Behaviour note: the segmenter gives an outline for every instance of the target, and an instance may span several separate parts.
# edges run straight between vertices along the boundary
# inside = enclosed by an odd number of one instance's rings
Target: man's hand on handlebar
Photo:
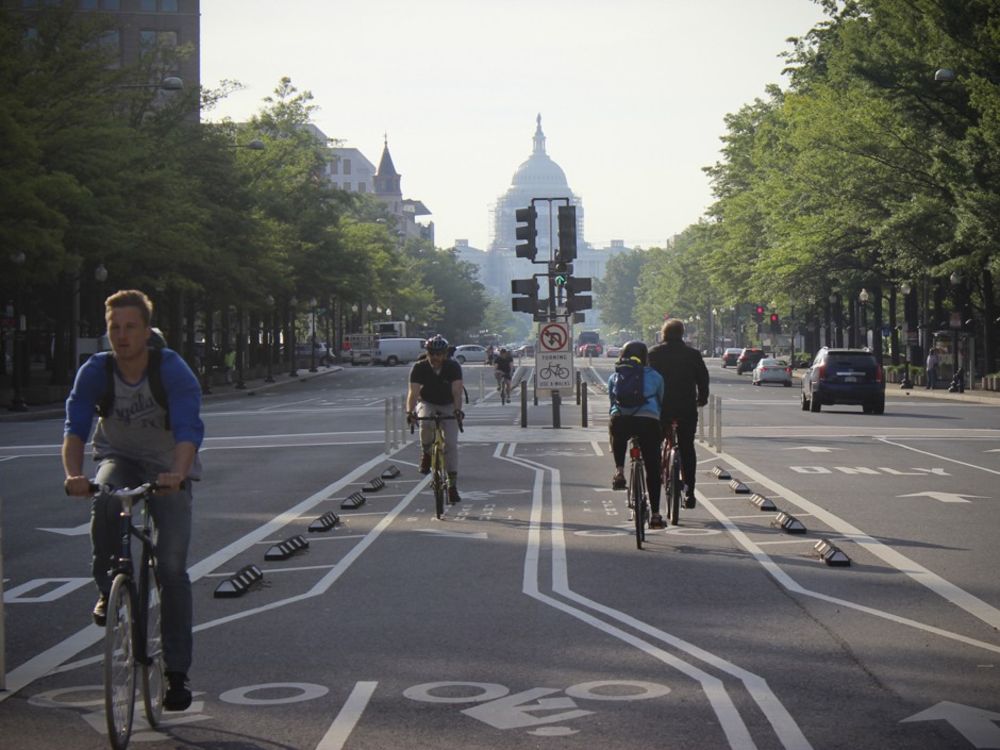
[[[180,490],[185,477],[179,473],[169,472],[158,473],[156,481],[157,494],[171,494]]]
[[[90,478],[84,476],[67,477],[64,481],[64,488],[67,495],[78,497],[86,497],[92,494]]]

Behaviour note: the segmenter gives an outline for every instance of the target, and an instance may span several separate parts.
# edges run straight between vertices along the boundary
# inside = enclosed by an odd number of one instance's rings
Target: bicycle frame
[[[661,463],[662,481],[666,506],[668,523],[679,526],[679,518],[680,500],[683,489],[679,443],[677,432],[678,425],[677,421],[673,420],[665,436]]]
[[[429,416],[423,417],[416,417],[417,421],[434,421],[434,438],[431,449],[431,466],[432,484],[435,500],[435,511],[436,517],[439,521],[444,514],[444,499],[446,488],[447,478],[445,462],[445,456],[446,442],[442,422],[451,419],[457,420],[456,415],[445,415],[437,412]],[[458,424],[460,432],[462,429],[462,425],[459,419]],[[415,426],[411,424],[411,434]]]
[[[642,550],[642,545],[645,540],[645,529],[651,516],[645,482],[645,470],[640,446],[637,438],[634,436],[629,439],[628,448],[630,460],[627,501],[633,515],[637,548]]]

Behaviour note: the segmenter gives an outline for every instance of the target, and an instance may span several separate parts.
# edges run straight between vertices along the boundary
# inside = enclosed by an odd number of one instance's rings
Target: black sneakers
[[[108,598],[107,595],[101,594],[96,602],[92,612],[93,620],[95,624],[101,627],[104,627],[106,623]]]
[[[191,705],[192,699],[192,695],[188,685],[187,674],[180,672],[167,671],[166,676],[168,683],[168,687],[163,700],[163,708],[167,711],[182,711],[187,709]]]
[[[692,509],[696,508],[697,503],[694,494],[690,494],[685,497],[684,505],[685,509]]]
[[[448,499],[449,503],[454,504],[461,502],[461,498],[458,491],[456,486],[453,485],[448,487]]]
[[[667,527],[663,519],[661,514],[655,513],[651,515],[649,522],[649,529],[663,529]]]
[[[421,460],[419,470],[420,474],[426,475],[430,473],[431,467],[431,454],[424,452],[421,456]]]

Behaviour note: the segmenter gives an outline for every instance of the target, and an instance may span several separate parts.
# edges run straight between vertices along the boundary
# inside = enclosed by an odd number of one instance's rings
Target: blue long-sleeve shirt
[[[120,456],[144,463],[158,471],[171,471],[175,444],[186,441],[200,447],[204,437],[204,426],[200,417],[201,389],[197,378],[182,358],[174,350],[162,349],[161,380],[167,396],[171,429],[165,429],[166,412],[155,400],[146,374],[136,383],[126,382],[115,366],[115,401],[108,416],[99,418],[93,437],[94,455],[98,460],[111,456]],[[74,435],[86,442],[90,436],[97,405],[107,390],[107,358],[113,356],[109,351],[93,355],[78,371],[73,388],[66,402],[65,435]],[[200,463],[196,458],[190,478],[200,478]]]
[[[626,407],[617,403],[614,394],[614,386],[619,376],[617,372],[612,373],[608,381],[608,391],[610,403],[609,413],[613,416],[619,414],[646,417],[660,418],[660,412],[664,394],[664,382],[662,377],[656,370],[646,365],[643,369],[643,394],[646,400],[638,407]]]

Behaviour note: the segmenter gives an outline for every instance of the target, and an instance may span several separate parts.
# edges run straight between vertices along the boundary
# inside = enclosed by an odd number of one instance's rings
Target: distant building
[[[333,187],[350,192],[367,193],[374,193],[374,179],[377,168],[357,148],[337,146],[329,149],[330,159],[327,163],[325,175]]]
[[[388,147],[386,137],[378,169],[373,178],[375,197],[387,207],[389,213],[397,219],[399,230],[404,238],[415,237],[434,242],[434,225],[431,221],[424,225],[417,222],[417,217],[428,216],[432,214],[421,201],[413,199],[403,199],[401,187],[401,176],[395,169]]]
[[[508,188],[492,209],[493,216],[489,248],[485,251],[470,247],[467,240],[457,240],[454,247],[458,257],[479,266],[479,278],[490,292],[504,299],[511,297],[511,280],[528,277],[544,270],[543,266],[530,264],[526,259],[516,258],[515,209],[529,207],[533,198],[568,198],[571,204],[576,206],[577,230],[577,258],[574,262],[574,276],[602,279],[609,257],[628,250],[622,240],[613,240],[608,248],[595,248],[585,241],[583,201],[570,189],[564,170],[546,153],[546,141],[539,114],[536,119],[536,128],[531,156],[516,169]],[[538,210],[537,229],[538,260],[550,258],[548,203],[535,203]],[[586,325],[596,328],[599,324],[599,310],[586,311]],[[556,218],[553,214],[553,237],[557,232]],[[543,283],[542,297],[548,294]]]
[[[182,78],[185,89],[197,89],[200,85],[200,0],[77,0],[73,3],[79,12],[101,12],[113,19],[113,28],[101,40],[102,47],[112,52],[116,59],[116,67],[131,67],[149,54],[156,54],[158,50],[171,49],[191,45],[192,53],[185,60],[155,68],[158,76]],[[28,14],[37,13],[54,4],[52,0],[0,0],[0,8],[10,11],[18,11]]]

